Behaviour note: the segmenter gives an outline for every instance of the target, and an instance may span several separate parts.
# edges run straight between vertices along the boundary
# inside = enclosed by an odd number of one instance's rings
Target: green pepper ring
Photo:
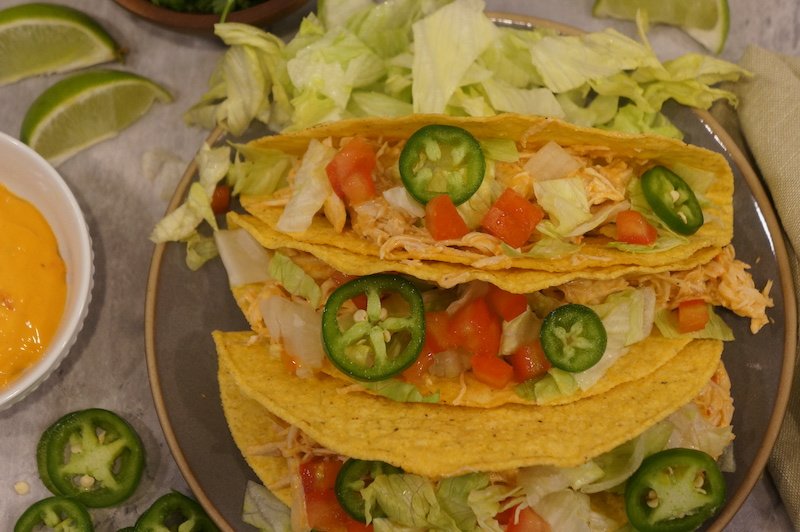
[[[342,372],[357,380],[372,382],[386,379],[404,370],[415,362],[422,348],[425,337],[425,320],[423,299],[418,289],[408,280],[400,276],[388,274],[373,274],[352,280],[340,286],[329,297],[322,312],[322,336],[324,349],[330,361]],[[349,356],[345,349],[350,345],[345,332],[341,330],[338,320],[339,310],[345,302],[361,294],[367,294],[368,302],[371,294],[377,299],[385,291],[397,292],[409,304],[409,317],[392,319],[402,327],[390,332],[407,331],[410,337],[408,342],[398,355],[371,366],[366,366]]]
[[[25,510],[15,523],[14,532],[31,532],[34,530],[38,530],[37,526],[44,522],[43,515],[46,512],[59,517],[59,522],[67,518],[69,518],[74,529],[84,532],[92,532],[94,529],[90,514],[83,505],[72,499],[59,496],[48,497],[35,503]]]
[[[344,463],[337,476],[335,484],[335,494],[340,505],[352,518],[366,524],[365,503],[359,491],[352,485],[367,476],[374,480],[373,474],[377,468],[381,474],[397,474],[402,473],[401,469],[381,461],[372,461],[350,458]],[[386,517],[379,507],[372,513],[372,517]]]
[[[406,189],[415,199],[424,204],[439,195],[446,194],[450,197],[454,205],[459,205],[469,199],[479,188],[483,180],[486,168],[486,163],[480,144],[471,133],[462,128],[448,125],[431,124],[422,127],[409,137],[402,150],[399,159],[399,170],[402,181]],[[458,167],[438,163],[427,157],[420,157],[429,145],[435,146],[440,152],[442,146],[447,147],[449,153],[457,153],[459,158]],[[425,176],[419,172],[424,168],[436,177],[447,180],[446,186],[430,189],[431,175]],[[463,179],[454,182],[444,174],[456,172],[461,169]],[[437,170],[444,172],[437,175]]]
[[[626,512],[631,525],[641,532],[674,532],[694,530],[718,511],[724,503],[726,494],[726,486],[724,478],[715,460],[705,452],[686,448],[673,448],[656,453],[646,458],[634,474],[628,479],[624,494]],[[701,492],[696,493],[696,500],[706,500],[700,508],[680,508],[685,515],[664,520],[656,520],[655,510],[647,505],[647,497],[654,490],[657,496],[664,496],[668,491],[685,490],[675,498],[684,502],[690,497],[686,495],[687,490],[694,489],[696,471],[701,471],[705,474]],[[678,484],[674,483],[675,473],[679,474],[683,471],[688,472]],[[662,473],[667,470],[672,472],[668,481]]]
[[[173,491],[159,497],[137,520],[134,528],[136,532],[159,532],[165,530],[183,530],[180,525],[191,521],[193,525],[191,529],[192,532],[219,532],[218,528],[207,515],[200,504],[193,499],[177,491]],[[170,522],[175,525],[174,529],[169,527]],[[184,521],[176,521],[176,516]]]
[[[562,370],[570,372],[577,372],[584,371],[595,365],[604,354],[607,343],[607,334],[601,319],[591,308],[578,304],[567,304],[556,308],[547,315],[543,321],[540,331],[540,339],[544,353],[553,366]],[[561,331],[572,331],[575,326],[581,326],[580,336],[578,345],[569,346],[570,352],[565,352],[565,340],[561,336]],[[570,338],[570,342],[574,342],[575,338]]]
[[[662,166],[656,166],[646,171],[641,178],[642,191],[647,202],[658,217],[672,230],[679,234],[688,236],[694,234],[704,224],[704,216],[697,197],[686,181],[672,171]],[[677,194],[677,198],[672,195]]]
[[[55,490],[55,494],[72,498],[91,508],[108,507],[119,503],[131,496],[138,486],[144,467],[144,448],[138,434],[126,421],[113,412],[98,408],[92,408],[67,414],[59,419],[44,432],[37,447],[37,464],[40,476],[48,489]],[[101,482],[83,490],[73,482],[73,478],[81,473],[64,463],[65,451],[71,447],[70,436],[83,434],[83,430],[95,432],[98,428],[104,430],[106,441],[95,444],[96,439],[88,442],[95,447],[86,449],[80,460],[84,461],[85,474],[90,475],[88,467],[97,468],[96,460],[107,461],[103,464],[114,478],[118,486],[112,489]],[[114,464],[119,460],[118,467]]]

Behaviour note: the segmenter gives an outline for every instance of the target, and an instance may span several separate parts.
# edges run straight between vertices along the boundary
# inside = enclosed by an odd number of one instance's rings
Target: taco
[[[222,404],[234,440],[260,481],[291,510],[292,530],[362,530],[367,520],[376,529],[502,530],[516,522],[534,519],[546,530],[589,530],[618,530],[634,509],[634,519],[673,519],[669,512],[653,513],[634,491],[653,464],[670,456],[695,467],[699,460],[708,467],[681,477],[682,465],[673,469],[680,485],[702,509],[687,507],[684,519],[698,525],[721,507],[725,487],[715,463],[732,441],[730,384],[720,360],[721,342],[695,339],[673,360],[646,378],[625,384],[603,395],[562,406],[524,407],[512,405],[489,410],[418,404],[404,405],[376,397],[343,395],[330,377],[311,382],[283,373],[279,360],[262,358],[248,333],[215,333]],[[285,508],[274,510],[286,521],[288,513]],[[626,482],[632,495],[622,496]]]
[[[692,270],[594,280],[574,280],[533,292],[515,293],[476,279],[446,289],[405,274],[383,273],[354,277],[351,270],[341,272],[313,254],[291,248],[265,249],[240,230],[218,233],[219,249],[231,276],[232,293],[254,331],[272,344],[272,351],[281,353],[289,371],[313,380],[323,373],[337,378],[343,390],[378,394],[399,401],[419,401],[488,408],[510,403],[531,404],[561,404],[600,394],[625,382],[642,378],[673,358],[694,338],[734,339],[731,331],[713,307],[720,304],[765,323],[769,298],[757,290],[730,249]],[[246,279],[238,277],[234,242],[242,237],[262,255],[262,265],[253,267],[258,277]]]
[[[482,119],[421,115],[392,119],[347,120],[282,135],[268,136],[239,147],[240,160],[233,173],[261,175],[268,170],[271,181],[265,194],[242,194],[241,205],[272,228],[309,244],[325,245],[380,259],[437,261],[467,265],[486,270],[513,268],[558,272],[628,265],[655,267],[682,261],[703,249],[725,247],[732,238],[733,175],[724,158],[717,153],[664,137],[623,134],[579,127],[549,118],[505,114]],[[250,178],[236,180],[246,185]]]

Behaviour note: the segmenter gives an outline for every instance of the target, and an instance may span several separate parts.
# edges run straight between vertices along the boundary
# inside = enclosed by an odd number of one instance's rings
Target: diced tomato
[[[530,507],[526,507],[520,511],[516,522],[514,522],[513,513],[505,532],[551,532],[551,527],[543,518]]]
[[[436,240],[458,239],[466,235],[469,231],[466,223],[457,210],[449,195],[443,194],[432,198],[425,206],[425,224],[432,237]]]
[[[425,316],[426,332],[426,339],[424,349],[430,349],[430,352],[435,353],[454,348],[458,346],[458,340],[454,335],[452,331],[452,318],[446,311],[437,311],[435,312],[427,312]]]
[[[214,190],[210,202],[213,213],[217,215],[226,213],[230,206],[230,195],[231,191],[229,186],[225,184],[218,184]]]
[[[504,290],[493,285],[489,285],[489,289],[486,297],[492,310],[506,321],[511,321],[525,311],[528,307],[528,303],[525,295],[512,293]]]
[[[336,154],[325,169],[334,192],[351,206],[370,199],[376,195],[375,183],[372,176],[376,166],[376,150],[368,141],[360,137],[354,137]]]
[[[300,367],[300,365],[297,360],[293,357],[285,350],[281,350],[280,358],[286,369],[290,374],[295,375]]]
[[[544,375],[550,369],[551,365],[542,348],[541,343],[538,339],[530,344],[525,344],[517,348],[507,359],[513,368],[514,372],[514,377],[517,382],[521,382]]]
[[[463,306],[455,312],[451,318],[451,327],[452,337],[460,347],[464,347],[474,355],[482,355],[497,358],[499,350],[502,331],[501,318],[492,312],[485,298],[476,298]]]
[[[514,372],[513,367],[497,355],[473,355],[470,360],[473,374],[477,380],[493,388],[498,389],[504,388],[513,380]]]
[[[653,244],[656,240],[658,235],[656,229],[645,219],[641,213],[631,210],[626,210],[618,213],[615,220],[616,226],[616,240],[622,242],[633,244],[648,245]]]
[[[362,532],[366,530],[373,530],[371,526],[360,523],[349,516],[339,503],[335,491],[335,481],[343,463],[335,459],[315,458],[300,465],[300,473],[305,502],[307,520],[310,528],[330,532]]]
[[[433,364],[435,358],[435,354],[430,348],[426,338],[426,341],[418,357],[414,363],[402,372],[402,378],[407,382],[414,383],[418,383],[422,382],[429,369]]]
[[[359,276],[353,276],[345,274],[341,272],[335,271],[330,278],[337,288],[340,286],[351,280],[355,279]],[[367,298],[366,294],[361,294],[351,299],[356,307],[360,309],[366,309],[367,305]]]
[[[316,458],[300,464],[300,476],[304,492],[317,491],[323,491],[335,488],[335,481],[342,464],[339,460]]]
[[[677,308],[677,314],[678,328],[681,333],[687,333],[701,330],[705,328],[710,318],[706,302],[700,299],[682,301]]]
[[[490,208],[482,220],[480,225],[489,233],[499,238],[512,247],[519,247],[525,244],[533,233],[537,224],[544,218],[544,211],[539,205],[532,203],[509,187],[500,196]]]

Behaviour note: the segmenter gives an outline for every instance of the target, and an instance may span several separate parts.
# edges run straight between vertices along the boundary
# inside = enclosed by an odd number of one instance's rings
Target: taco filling
[[[732,248],[726,248],[715,260],[691,270],[621,277],[603,281],[574,281],[521,295],[482,281],[469,281],[448,289],[404,275],[383,273],[354,277],[338,271],[309,253],[290,249],[264,250],[263,255],[258,281],[240,284],[232,277],[233,293],[253,329],[276,346],[291,372],[309,379],[325,372],[351,384],[350,391],[366,391],[401,401],[418,401],[489,407],[510,403],[558,403],[604,392],[617,384],[644,376],[673,357],[693,338],[733,340],[733,334],[714,308],[721,306],[752,319],[754,333],[767,322],[766,308],[770,306],[769,286],[758,292],[741,261],[735,260]],[[240,230],[218,232],[224,262],[230,271],[236,268],[231,242],[250,235]]]
[[[713,374],[691,401],[674,405],[666,416],[631,434],[626,441],[572,465],[551,465],[538,461],[512,468],[492,467],[440,476],[427,473],[393,452],[403,445],[389,446],[385,459],[354,457],[343,450],[364,447],[347,443],[358,436],[348,432],[347,420],[335,418],[344,439],[338,441],[336,433],[325,439],[334,447],[329,448],[314,439],[315,421],[302,416],[283,418],[278,391],[261,393],[244,374],[256,368],[239,365],[234,336],[214,333],[220,355],[220,381],[224,411],[236,443],[265,486],[290,510],[277,503],[259,505],[273,510],[248,513],[249,518],[278,520],[296,530],[391,530],[402,528],[449,530],[526,530],[536,524],[536,530],[617,530],[629,521],[639,529],[691,530],[715,514],[725,500],[725,484],[719,468],[730,469],[731,420],[733,408],[728,377],[722,364],[708,358]],[[334,392],[331,397],[317,388],[309,393],[322,414],[347,404],[354,412],[367,405],[375,418],[390,417],[380,399],[373,398],[354,403]],[[428,407],[425,428],[433,435],[416,445],[414,452],[438,453],[444,451],[459,455],[460,449],[445,449],[435,439],[441,418],[435,407]],[[250,497],[265,500],[272,496],[252,485],[248,490]],[[597,407],[613,407],[614,399],[597,399]],[[705,353],[689,349],[686,356],[704,358]],[[299,395],[307,393],[299,381],[292,385]],[[578,414],[581,405],[575,405],[576,417],[592,417],[591,411]],[[495,418],[508,415],[504,406],[496,411]],[[502,447],[505,443],[495,440],[492,445]],[[571,436],[567,431],[562,436],[566,442]]]
[[[337,235],[347,234],[360,242],[364,250],[384,258],[410,257],[467,263],[480,268],[500,268],[520,264],[556,271],[563,267],[552,259],[567,259],[572,267],[655,260],[643,256],[664,253],[680,248],[696,251],[699,244],[723,246],[730,240],[730,206],[732,191],[730,170],[710,152],[665,139],[625,138],[589,129],[571,137],[576,128],[553,121],[517,118],[516,129],[503,129],[514,117],[498,119],[489,125],[474,121],[427,117],[431,124],[418,117],[396,124],[377,121],[316,128],[293,135],[267,137],[241,148],[240,172],[247,164],[260,173],[259,160],[280,160],[285,172],[274,181],[274,191],[264,195],[243,195],[244,208],[268,221],[277,230],[300,238],[321,239],[328,233],[327,244],[347,246]],[[647,144],[671,144],[665,156],[650,156]],[[619,149],[624,142],[642,145],[641,149]]]

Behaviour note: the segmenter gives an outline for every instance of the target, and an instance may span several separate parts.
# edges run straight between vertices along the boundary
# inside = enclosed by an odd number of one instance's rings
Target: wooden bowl
[[[122,7],[152,23],[175,30],[191,33],[213,33],[214,24],[220,21],[220,14],[187,13],[176,11],[155,5],[148,0],[114,0]],[[305,4],[307,0],[264,0],[263,2],[248,8],[229,13],[226,21],[244,23],[259,26],[264,25],[284,17],[297,10]]]

